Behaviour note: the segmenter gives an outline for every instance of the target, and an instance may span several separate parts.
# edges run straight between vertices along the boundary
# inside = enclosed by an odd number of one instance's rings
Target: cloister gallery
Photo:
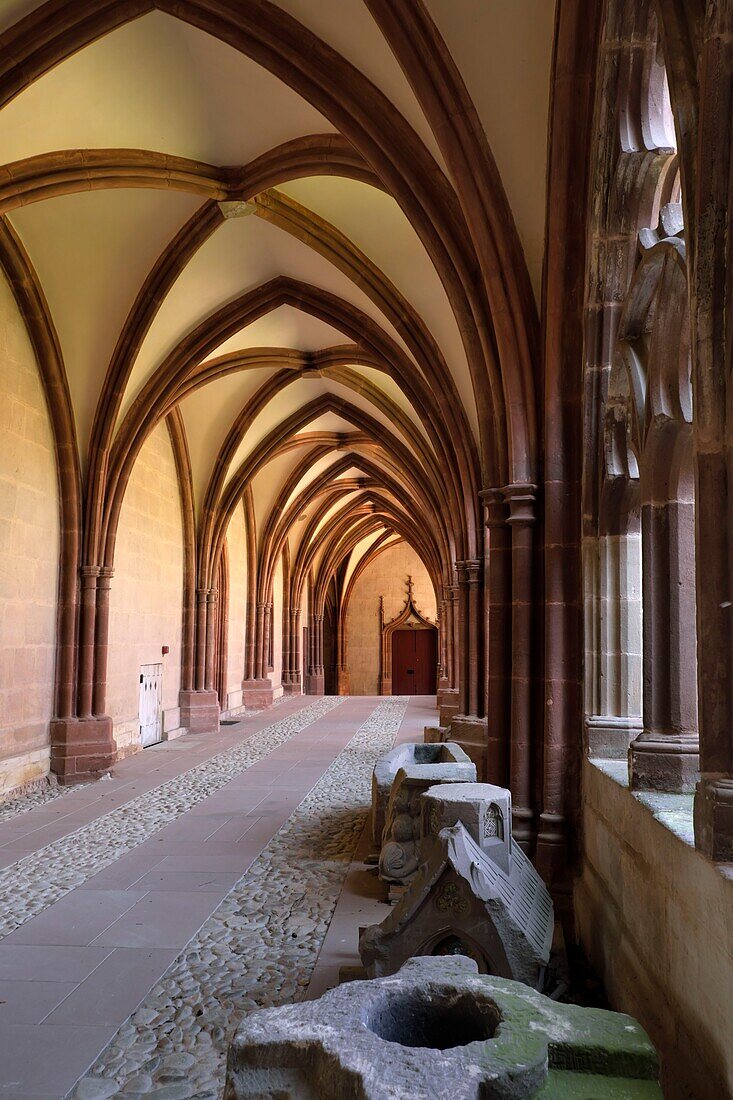
[[[403,1098],[553,1097],[715,1100],[733,1096],[733,257],[733,0],[0,0],[0,1097]]]

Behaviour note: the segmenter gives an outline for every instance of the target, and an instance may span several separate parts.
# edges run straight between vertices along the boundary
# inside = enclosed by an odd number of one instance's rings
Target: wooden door
[[[140,678],[140,698],[139,709],[140,741],[142,748],[162,741],[162,682],[163,668],[162,663],[141,665]]]
[[[427,695],[434,694],[436,689],[437,660],[437,631],[433,629],[406,629],[395,631],[392,636],[392,695]]]

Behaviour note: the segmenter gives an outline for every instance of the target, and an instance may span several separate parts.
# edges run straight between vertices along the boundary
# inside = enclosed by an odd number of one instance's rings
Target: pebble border
[[[158,1100],[217,1100],[223,1089],[228,1042],[240,1018],[248,1011],[303,999],[368,813],[372,772],[378,757],[391,748],[410,700],[393,696],[378,705],[309,793],[138,1008],[72,1092],[73,1100],[98,1100],[119,1095]]]
[[[256,733],[241,743],[197,765],[190,770],[137,797],[68,835],[19,860],[0,873],[0,938],[21,926],[59,899],[172,822],[248,768],[343,702],[342,697],[322,697],[315,702]]]

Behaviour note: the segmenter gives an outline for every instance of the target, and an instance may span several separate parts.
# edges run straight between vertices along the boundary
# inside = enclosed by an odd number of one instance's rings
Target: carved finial
[[[413,581],[412,576],[408,574],[407,581],[407,586],[408,596],[412,601],[413,593]]]

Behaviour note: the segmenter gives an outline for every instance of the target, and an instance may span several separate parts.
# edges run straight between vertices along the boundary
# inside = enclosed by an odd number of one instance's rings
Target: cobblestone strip
[[[369,809],[372,770],[378,757],[391,748],[409,701],[396,697],[379,704],[330,767],[119,1032],[72,1094],[75,1100],[99,1100],[108,1097],[213,1100],[222,1094],[227,1044],[239,1019],[249,1011],[300,999],[304,996]]]
[[[0,938],[19,927],[71,890],[178,818],[229,781],[343,702],[341,697],[323,697],[317,701],[256,733],[250,738],[151,790],[19,861],[0,873]]]
[[[10,820],[24,813],[57,799],[79,791],[85,784],[78,784],[61,786],[54,783],[43,782],[27,790],[13,792],[0,803],[0,823]],[[265,710],[273,711],[281,705],[288,697],[284,695],[276,699],[269,708],[243,708],[241,712],[234,715],[224,714],[221,724],[229,726],[260,715]]]
[[[80,784],[69,786],[52,785],[48,782],[28,790],[18,793],[14,793],[0,804],[0,823],[13,819],[22,814],[80,789]]]

